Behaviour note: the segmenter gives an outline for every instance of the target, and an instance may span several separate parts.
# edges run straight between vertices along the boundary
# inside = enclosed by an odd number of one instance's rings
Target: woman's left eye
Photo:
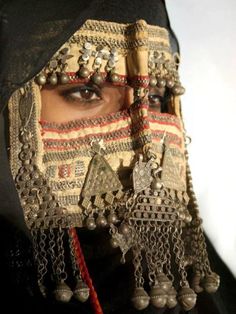
[[[158,108],[161,104],[162,98],[160,95],[156,94],[149,94],[149,96],[148,97],[150,106],[153,107],[158,106]]]
[[[156,94],[151,94],[153,95],[149,95],[149,101],[154,102],[160,102],[160,96]]]

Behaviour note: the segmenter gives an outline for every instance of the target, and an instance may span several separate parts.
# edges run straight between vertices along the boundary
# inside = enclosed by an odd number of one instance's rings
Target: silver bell
[[[178,296],[178,300],[180,304],[185,311],[189,311],[190,310],[194,307],[196,303],[196,299],[197,297],[194,291],[190,288],[186,286],[187,287],[183,287],[179,292]]]
[[[63,281],[59,283],[58,283],[53,293],[54,296],[57,301],[65,303],[69,302],[73,294],[69,286]]]
[[[135,289],[134,294],[131,300],[133,304],[134,307],[138,310],[142,310],[146,308],[149,304],[150,297],[149,297],[147,293],[144,289],[145,288],[140,287]]]
[[[78,301],[83,302],[87,301],[89,297],[90,291],[89,287],[81,280],[79,280],[76,285],[74,292],[74,296]]]
[[[167,299],[167,295],[166,291],[165,291],[158,285],[156,285],[151,289],[150,294],[150,298],[151,304],[157,308],[162,308],[166,305]]]

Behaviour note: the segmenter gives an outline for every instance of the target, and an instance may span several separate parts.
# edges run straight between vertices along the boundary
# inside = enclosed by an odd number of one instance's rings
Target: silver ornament
[[[89,297],[90,291],[89,287],[81,280],[79,280],[76,285],[74,292],[74,299],[75,297],[78,301],[83,302],[87,301]]]
[[[56,300],[60,302],[66,303],[69,302],[73,294],[69,286],[63,281],[58,284],[53,292],[53,294]]]

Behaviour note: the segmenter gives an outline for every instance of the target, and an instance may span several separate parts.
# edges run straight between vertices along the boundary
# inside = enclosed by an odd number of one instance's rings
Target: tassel
[[[75,249],[75,255],[77,264],[81,272],[81,276],[84,281],[88,286],[90,290],[90,298],[92,305],[95,314],[103,314],[103,311],[100,304],[98,297],[88,270],[80,244],[79,239],[77,235],[76,230],[75,228],[71,228],[69,232],[69,233],[73,240],[73,244]]]

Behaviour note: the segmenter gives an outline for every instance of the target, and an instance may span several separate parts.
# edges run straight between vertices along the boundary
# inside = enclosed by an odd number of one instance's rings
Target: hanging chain
[[[182,231],[182,227],[180,222],[176,222],[175,225],[174,231],[172,235],[172,239],[174,247],[173,246],[173,250],[175,254],[175,260],[178,267],[181,278],[180,285],[181,287],[186,286],[188,286],[187,277],[187,273],[184,266],[184,245],[183,241],[181,237]]]
[[[142,242],[145,246],[144,245],[145,251],[145,257],[147,262],[148,272],[148,276],[150,284],[150,287],[156,281],[155,270],[156,267],[153,255],[155,244],[155,226],[153,229],[151,225],[150,225],[143,227],[146,229],[148,228],[149,230],[144,230],[141,235],[142,241]]]
[[[171,226],[170,222],[165,222],[165,226],[163,228],[164,247],[165,253],[165,262],[166,260],[164,267],[165,265],[165,270],[167,277],[171,280],[172,284],[174,281],[174,277],[172,273],[171,272],[171,259],[170,246],[170,242]]]
[[[57,260],[55,252],[56,241],[55,238],[55,232],[54,234],[55,230],[51,228],[50,227],[48,238],[49,236],[49,252],[52,263],[52,269],[54,274],[56,274],[56,260]]]
[[[44,278],[47,272],[48,261],[47,258],[47,253],[45,248],[46,246],[46,235],[44,231],[44,230],[31,229],[32,237],[32,238],[34,253],[34,258],[37,268],[38,272],[38,284],[43,295],[45,295],[45,290],[43,284]]]
[[[142,263],[142,249],[141,245],[138,240],[135,245],[134,245],[132,249],[133,251],[133,256],[134,272],[136,287],[142,287],[144,284],[143,272]],[[140,235],[142,231],[137,229],[141,229],[135,222],[135,228],[138,232]]]
[[[65,281],[67,278],[67,274],[65,270],[65,258],[64,245],[63,240],[64,232],[60,226],[57,232],[58,234],[56,241],[58,251],[58,255],[56,259],[56,274],[60,282],[61,281]]]
[[[69,244],[71,259],[73,274],[74,277],[79,280],[82,280],[81,273],[78,268],[77,266],[75,253],[74,244],[74,240],[69,231],[68,229]]]
[[[210,265],[208,257],[205,239],[203,232],[202,225],[202,221],[200,217],[199,216],[199,209],[196,196],[193,187],[192,178],[190,168],[188,162],[188,158],[189,156],[187,150],[185,151],[186,159],[186,169],[188,185],[189,192],[190,196],[191,204],[190,203],[191,214],[193,217],[193,221],[191,222],[192,236],[192,249],[193,249],[196,261],[195,267],[202,275],[202,276],[206,273],[211,273]]]

